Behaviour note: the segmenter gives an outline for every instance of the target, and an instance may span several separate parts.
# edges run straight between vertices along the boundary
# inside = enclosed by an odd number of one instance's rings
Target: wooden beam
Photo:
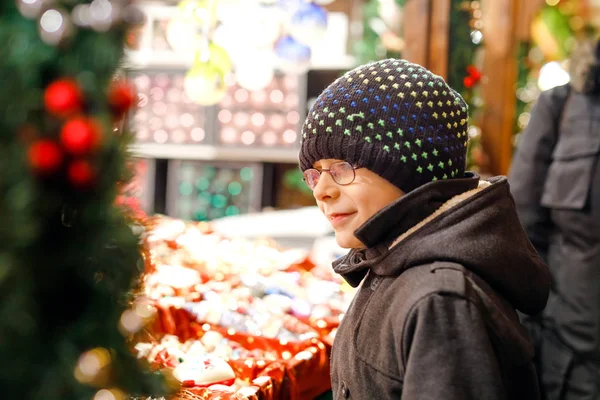
[[[485,107],[481,122],[482,134],[482,145],[490,160],[490,173],[503,175],[507,174],[512,159],[513,149],[513,135],[516,101],[515,83],[517,78],[517,68],[515,30],[518,20],[519,2],[528,0],[494,0],[482,2],[484,23],[483,31],[485,44],[484,70],[486,78],[483,82],[482,91]]]
[[[405,47],[402,54],[403,58],[428,68],[429,60],[430,25],[431,9],[431,0],[409,0],[404,7],[404,22],[403,35],[405,43]]]
[[[450,25],[451,0],[437,0],[432,3],[431,20],[429,55],[428,67],[431,71],[447,80],[448,76],[449,43]]]
[[[530,37],[531,24],[533,20],[539,11],[545,6],[547,0],[518,0],[519,7],[517,25],[515,31],[517,40],[528,40]]]

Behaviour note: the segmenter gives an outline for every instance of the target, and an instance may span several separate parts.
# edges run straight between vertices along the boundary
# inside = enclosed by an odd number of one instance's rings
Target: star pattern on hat
[[[466,104],[456,92],[448,87],[442,78],[417,65],[404,60],[389,60],[370,63],[350,71],[338,79],[319,96],[308,115],[301,132],[301,167],[305,168],[321,158],[338,158],[355,163],[362,162],[364,167],[371,168],[400,187],[410,187],[432,181],[446,179],[460,175],[464,169],[466,154],[468,117]],[[396,182],[395,169],[386,166],[396,163],[413,171],[414,183]],[[352,143],[353,153],[344,153]],[[385,158],[385,163],[375,162],[380,156]],[[347,160],[348,154],[355,158]]]

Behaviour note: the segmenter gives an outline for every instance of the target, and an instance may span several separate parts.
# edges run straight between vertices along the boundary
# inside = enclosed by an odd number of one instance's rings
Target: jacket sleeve
[[[530,120],[527,127],[520,136],[520,140],[514,156],[509,174],[509,181],[521,223],[528,237],[542,258],[546,260],[549,236],[551,225],[549,215],[549,210],[541,206],[540,203],[548,170],[552,160],[552,154],[558,138],[558,126],[563,104],[568,94],[568,87],[564,86],[545,92],[541,94],[531,112]]]
[[[482,400],[505,400],[506,396],[502,383],[500,369],[480,311],[473,303],[464,298],[452,295],[431,294],[420,300],[412,309],[405,324],[403,332],[402,355],[404,367],[403,400]]]

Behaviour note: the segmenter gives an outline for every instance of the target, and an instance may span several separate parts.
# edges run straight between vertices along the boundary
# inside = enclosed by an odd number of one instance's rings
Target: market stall
[[[172,377],[182,386],[173,399],[211,398],[262,399],[313,399],[329,390],[329,354],[336,329],[355,291],[335,276],[328,265],[314,265],[306,250],[284,249],[271,240],[252,240],[241,238],[228,238],[214,231],[209,223],[191,222],[158,216],[147,220],[148,231],[145,235],[146,269],[143,295],[138,298],[138,304],[155,307],[157,316],[134,347],[138,356]]]

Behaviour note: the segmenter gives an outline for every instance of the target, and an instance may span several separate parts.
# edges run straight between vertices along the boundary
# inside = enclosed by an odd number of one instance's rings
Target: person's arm
[[[532,110],[530,120],[526,129],[522,133],[512,163],[509,174],[509,180],[511,191],[515,201],[520,221],[528,237],[542,258],[546,260],[551,223],[548,210],[540,205],[542,195],[547,173],[552,160],[552,154],[558,138],[558,127],[563,105],[568,94],[568,87],[562,87],[542,93]]]
[[[506,396],[502,383],[500,369],[483,319],[479,309],[467,299],[453,295],[431,294],[419,301],[412,309],[403,329],[402,357],[405,369],[402,400],[501,400],[505,400]]]

